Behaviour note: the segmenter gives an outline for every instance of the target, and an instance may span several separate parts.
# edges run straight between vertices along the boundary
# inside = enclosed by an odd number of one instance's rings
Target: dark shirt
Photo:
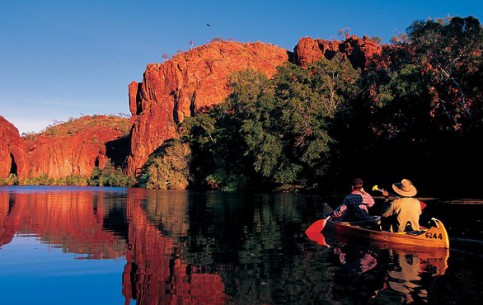
[[[374,199],[367,193],[363,191],[355,190],[345,197],[342,203],[336,210],[333,217],[337,220],[342,221],[352,222],[369,220],[372,219],[367,209],[374,205]]]

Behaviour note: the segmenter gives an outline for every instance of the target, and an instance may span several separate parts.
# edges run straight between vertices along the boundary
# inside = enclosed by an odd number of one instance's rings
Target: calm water
[[[451,250],[392,249],[378,248],[362,242],[342,240],[331,234],[307,237],[303,231],[321,216],[322,203],[317,197],[289,194],[255,195],[221,193],[167,192],[136,189],[80,187],[0,187],[0,304],[233,304],[478,304],[482,301],[483,249],[483,203],[466,200],[448,202],[428,199],[424,217],[435,216],[444,222],[451,237]],[[320,245],[322,238],[329,244],[329,248]]]

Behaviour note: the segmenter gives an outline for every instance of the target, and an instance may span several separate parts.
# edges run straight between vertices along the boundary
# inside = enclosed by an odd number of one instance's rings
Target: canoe
[[[395,233],[386,231],[368,229],[352,223],[333,221],[329,218],[326,224],[327,227],[335,230],[338,234],[353,238],[362,238],[377,242],[389,244],[398,244],[412,246],[434,248],[449,248],[449,237],[443,223],[439,220],[435,218],[432,218],[432,224],[429,228],[424,227],[420,227],[420,231]],[[327,207],[325,211],[327,213]],[[331,210],[330,207],[326,206]]]

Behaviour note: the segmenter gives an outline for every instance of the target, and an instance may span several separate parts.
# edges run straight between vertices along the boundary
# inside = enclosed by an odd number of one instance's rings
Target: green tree
[[[101,186],[124,187],[131,187],[135,182],[133,177],[127,175],[123,172],[121,168],[115,166],[109,162],[103,169],[96,167],[93,171],[89,179],[88,184],[92,186]]]
[[[190,149],[188,144],[177,140],[165,142],[162,147],[151,156],[142,171],[141,177],[139,179],[140,186],[150,189],[175,190],[182,190],[187,189],[189,182],[189,171]]]
[[[249,71],[234,74],[231,78],[229,84],[233,90],[226,103],[216,106],[205,113],[185,121],[182,128],[188,131],[193,153],[193,163],[197,163],[196,172],[199,168],[212,169],[205,172],[206,182],[224,190],[238,190],[250,187],[278,187],[284,189],[313,187],[320,178],[325,175],[330,159],[330,146],[332,140],[328,132],[328,127],[335,113],[347,107],[350,100],[360,92],[359,79],[359,72],[353,69],[349,62],[338,56],[332,61],[324,59],[305,69],[292,64],[280,67],[275,77],[270,80],[260,73]],[[204,163],[197,162],[200,156],[204,156]]]

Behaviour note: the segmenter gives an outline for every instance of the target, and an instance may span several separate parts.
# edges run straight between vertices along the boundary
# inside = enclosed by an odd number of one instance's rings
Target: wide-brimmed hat
[[[406,179],[402,179],[400,183],[394,183],[392,186],[393,190],[398,194],[402,196],[409,197],[413,196],[417,194],[417,190],[410,180]]]

